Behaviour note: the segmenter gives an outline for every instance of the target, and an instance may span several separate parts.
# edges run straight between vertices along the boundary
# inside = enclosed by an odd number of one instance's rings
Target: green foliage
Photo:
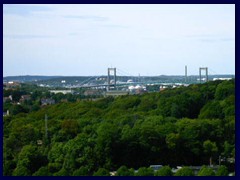
[[[139,111],[143,111],[146,112],[151,111],[157,108],[157,104],[155,98],[155,96],[148,97],[150,96],[146,95],[142,97],[141,96],[141,101],[139,105],[138,104],[138,109]]]
[[[3,103],[3,112],[5,112],[9,111],[12,107],[12,103],[9,101],[5,101],[7,102]]]
[[[177,171],[174,175],[175,176],[194,176],[193,170],[188,167],[183,167]]]
[[[227,167],[225,166],[220,166],[217,171],[216,174],[216,176],[228,176],[229,173]]]
[[[76,120],[64,120],[62,123],[62,129],[64,133],[68,135],[68,134],[72,136],[73,137],[77,135],[78,131],[79,127],[78,129],[78,124]]]
[[[128,110],[128,109],[137,107],[140,103],[141,101],[138,96],[133,95],[131,96],[125,96],[116,98],[116,99],[112,104],[112,108],[115,109],[119,108],[120,109],[124,110]]]
[[[53,174],[55,176],[68,176],[69,174],[67,170],[63,168],[61,170]]]
[[[233,158],[235,153],[233,153],[234,147],[234,145],[232,145],[227,141],[225,141],[224,144],[224,150],[223,154],[225,157],[229,157],[233,156]]]
[[[48,166],[48,170],[50,173],[54,173],[60,171],[62,167],[62,164],[60,163],[49,163]]]
[[[15,115],[19,114],[20,113],[27,113],[28,111],[28,109],[21,105],[17,105],[19,104],[15,105],[14,105],[9,108],[10,114]]]
[[[234,80],[229,80],[231,81],[224,81],[218,85],[215,93],[215,99],[220,100],[222,100],[231,95],[234,95],[235,93],[235,87]]]
[[[222,119],[224,117],[223,110],[219,102],[220,101],[211,101],[205,105],[201,110],[200,115],[199,113],[199,118],[204,119],[204,118],[209,119],[218,119],[216,118]]]
[[[48,167],[46,166],[39,168],[40,169],[31,175],[33,176],[51,176],[51,174],[48,170]]]
[[[198,176],[215,176],[215,173],[212,168],[204,166],[203,165],[198,173]]]
[[[205,142],[204,140],[203,146],[204,152],[209,158],[210,156],[209,163],[211,166],[212,164],[212,156],[216,156],[216,155],[218,151],[218,149],[215,142],[211,142],[210,140],[206,140]]]
[[[178,143],[180,139],[180,138],[179,134],[171,133],[167,135],[166,138],[166,143],[169,149],[173,150],[177,148],[178,147]]]
[[[88,168],[84,166],[81,167],[73,172],[73,176],[88,176],[89,174]]]
[[[27,170],[29,169],[24,166],[19,166],[14,170],[12,175],[15,176],[30,176],[31,174],[30,170]]]
[[[139,168],[137,172],[136,171],[135,176],[153,176],[154,174],[154,173],[153,169],[149,167],[150,168],[142,167],[140,168]]]
[[[24,146],[19,154],[18,158],[17,169],[22,169],[24,167],[29,171],[32,173],[33,173],[38,170],[41,166],[46,165],[47,162],[46,157],[45,158],[37,148],[36,146],[31,145],[27,145],[25,146]]]
[[[17,90],[13,90],[11,94],[12,96],[12,98],[14,102],[18,102],[21,97],[22,94],[23,96],[24,92]]]
[[[122,167],[118,168],[116,175],[117,176],[134,176],[134,171],[132,171],[125,166],[120,166]]]
[[[205,153],[211,156],[212,155],[218,152],[218,149],[215,142],[211,142],[210,140],[206,140],[206,142],[205,140],[203,144],[204,152]]]
[[[16,167],[16,163],[15,161],[11,159],[12,157],[7,160],[7,158],[5,157],[3,157],[4,161],[3,159],[3,175],[6,176],[11,176],[13,171]],[[4,152],[4,156],[5,156],[6,152]]]
[[[225,117],[234,116],[235,114],[235,95],[231,95],[229,96],[223,100],[221,101],[220,102],[221,105],[224,112]]]
[[[129,171],[129,176],[135,176],[135,172],[134,168],[130,168]]]
[[[50,162],[63,163],[64,159],[63,149],[64,145],[64,143],[59,142],[55,142],[53,146],[48,153],[48,159]]]
[[[87,100],[75,102],[72,95],[59,95],[55,97],[60,103],[39,108],[40,99],[53,96],[45,90],[43,92],[32,89],[31,97],[33,101],[20,105],[30,113],[21,113],[25,110],[20,110],[13,115],[5,116],[3,120],[3,175],[15,175],[19,174],[26,175],[74,175],[78,174],[97,175],[106,173],[102,168],[113,171],[120,167],[117,171],[117,175],[134,176],[134,170],[126,167],[147,167],[151,164],[168,164],[172,167],[183,164],[187,166],[203,164],[208,164],[210,159],[216,163],[219,155],[230,158],[235,157],[235,92],[231,89],[234,85],[234,81],[217,81],[166,90],[154,93],[147,93],[143,95],[121,96],[116,98],[110,97],[92,101]],[[152,169],[140,168],[137,175],[153,175]],[[45,142],[45,113],[48,117],[48,138]],[[170,173],[169,168],[164,167],[155,174],[160,175]],[[68,98],[68,102],[61,102],[62,98]],[[14,104],[10,104],[8,108],[16,108]],[[36,111],[28,107],[36,105]],[[43,144],[37,144],[38,140],[43,140]],[[188,174],[179,170],[177,174]]]
[[[100,168],[95,172],[94,172],[93,176],[110,176],[110,172],[106,169],[104,168]]]
[[[154,175],[157,176],[172,176],[173,174],[173,173],[170,167],[168,166],[164,166],[162,167],[157,171],[156,171]]]

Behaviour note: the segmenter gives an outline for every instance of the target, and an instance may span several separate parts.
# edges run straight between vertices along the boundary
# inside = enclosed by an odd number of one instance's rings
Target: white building
[[[59,93],[66,94],[71,93],[72,94],[75,92],[72,90],[50,90],[50,92],[55,94]]]

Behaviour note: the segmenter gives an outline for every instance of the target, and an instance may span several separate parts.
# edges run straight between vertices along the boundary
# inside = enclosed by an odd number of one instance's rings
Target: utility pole
[[[45,115],[45,137],[47,141],[48,137],[48,129],[47,122],[48,118],[46,113]]]

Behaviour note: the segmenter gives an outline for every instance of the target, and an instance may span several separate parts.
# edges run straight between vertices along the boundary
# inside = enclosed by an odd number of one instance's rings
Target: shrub
[[[184,167],[180,169],[173,175],[176,176],[194,176],[193,170],[188,167]]]
[[[129,170],[126,166],[121,166],[117,171],[116,176],[133,176],[134,175],[134,171]]]
[[[140,168],[139,168],[137,173],[134,175],[139,176],[153,176],[154,174],[154,173],[153,169],[149,167],[150,168],[142,167]]]
[[[161,167],[157,172],[156,170],[155,176],[172,176],[173,174],[171,168],[168,166],[165,166]]]
[[[89,172],[88,173],[88,168],[84,166],[81,167],[73,172],[73,176],[88,176]]]
[[[220,166],[217,171],[216,174],[216,176],[228,176],[229,173],[227,167],[225,166]]]
[[[110,176],[110,174],[108,170],[104,168],[99,168],[98,171],[94,172],[93,176]]]
[[[214,176],[215,174],[213,170],[213,169],[210,168],[205,166],[202,166],[202,167],[198,173],[198,176]]]

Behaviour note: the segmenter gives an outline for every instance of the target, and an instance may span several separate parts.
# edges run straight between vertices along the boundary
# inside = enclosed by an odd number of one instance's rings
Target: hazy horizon
[[[87,76],[85,77],[92,76],[97,76],[95,77],[102,76],[107,76],[107,74],[104,75],[104,74],[100,75],[78,75],[80,76],[72,75],[68,75],[70,76],[65,75],[17,75],[7,76],[3,76],[3,78],[10,77],[16,77],[14,76],[18,77],[19,76],[19,77],[24,76],[48,76],[46,77],[50,76],[63,77],[82,77]],[[231,76],[235,76],[235,74],[208,74],[208,76],[213,76],[224,75]],[[186,76],[184,75],[166,75],[163,74],[159,75],[155,75],[149,76],[150,77],[155,76]],[[188,75],[188,77],[191,76],[199,76],[199,74],[194,74],[196,75]],[[140,75],[140,76],[144,77],[148,77],[148,76],[146,75]],[[206,73],[202,72],[202,76],[205,76],[205,74]],[[125,76],[123,75],[118,75],[121,76]],[[124,75],[127,76],[131,76],[129,75]],[[136,75],[137,78],[139,75]]]
[[[25,4],[19,5],[3,4],[3,77],[12,76],[92,76],[107,75],[107,68],[114,67],[121,69],[116,73],[120,76],[126,72],[125,76],[132,75],[150,76],[173,75],[182,76],[185,72],[185,65],[188,65],[188,75],[198,75],[199,71],[199,67],[208,67],[209,75],[235,75],[235,4],[229,4],[156,4],[152,5],[148,4],[141,5],[135,4],[122,5],[104,4],[92,4],[76,5],[66,4],[62,5],[42,4],[38,5],[34,4],[29,5]]]

